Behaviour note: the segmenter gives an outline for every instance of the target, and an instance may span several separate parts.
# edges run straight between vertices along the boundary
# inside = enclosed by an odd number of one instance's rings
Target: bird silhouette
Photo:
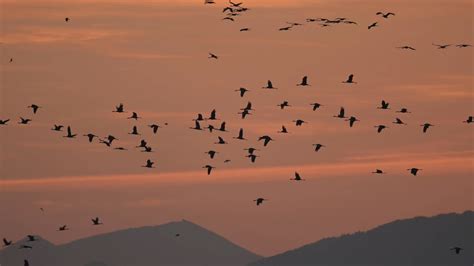
[[[412,113],[410,112],[409,112],[407,108],[402,108],[398,111],[395,112],[400,113]]]
[[[308,77],[306,76],[305,75],[302,79],[301,83],[297,84],[297,86],[310,86],[308,83]]]
[[[209,118],[206,119],[210,120],[217,120],[216,115],[216,111],[217,110],[213,109],[210,114]]]
[[[226,17],[222,19],[225,20],[226,20],[234,22],[235,20],[231,17]],[[210,57],[208,58],[212,58],[214,57]],[[216,57],[215,59],[217,59]]]
[[[128,150],[126,148],[122,147],[115,147],[114,150],[119,150],[123,151]]]
[[[302,179],[299,173],[297,172],[295,172],[294,175],[295,177],[290,179],[290,180],[299,181],[303,181],[306,179]]]
[[[215,144],[227,144],[227,143],[222,137],[218,136],[218,142],[215,142]]]
[[[282,111],[285,107],[290,107],[289,103],[287,102],[289,101],[284,101],[280,104],[276,106],[279,106]]]
[[[13,58],[10,58],[9,62],[12,63],[13,62]]]
[[[26,119],[21,117],[20,117],[20,122],[19,120],[18,124],[27,124],[33,120],[27,118]]]
[[[140,118],[136,112],[132,112],[132,115],[126,119],[133,119],[138,120]]]
[[[198,130],[202,130],[201,126],[198,120],[196,120],[195,123],[195,127],[190,127],[190,129]]]
[[[242,28],[238,31],[243,32],[251,31],[250,30],[250,28]]]
[[[278,88],[274,87],[272,81],[268,80],[267,82],[267,86],[262,87],[262,88],[267,89],[276,89]]]
[[[149,152],[147,153],[152,152],[153,152],[152,149],[152,147],[150,146],[144,146],[146,147],[142,147],[145,149],[141,151],[144,152]]]
[[[250,154],[245,157],[251,158],[250,159],[253,164],[254,163],[255,163],[257,157],[260,157],[254,154]]]
[[[395,124],[406,125],[408,125],[401,120],[402,119],[397,118],[396,119],[393,123]]]
[[[474,117],[473,116],[469,116],[465,121],[462,122],[465,123],[469,123],[467,124],[472,123],[474,122]]]
[[[111,143],[115,140],[119,140],[117,138],[112,135],[109,135],[105,138]]]
[[[250,90],[248,90],[245,88],[241,87],[240,89],[236,90],[234,90],[240,92],[240,97],[244,97],[245,93],[249,91]]]
[[[7,125],[7,124],[10,120],[11,119],[6,119],[4,120],[0,120],[0,125]]]
[[[215,4],[215,1],[211,0],[205,0],[204,3],[205,4]]]
[[[230,159],[226,159],[225,161],[224,159],[224,163],[230,163],[232,161]]]
[[[254,154],[255,151],[260,151],[258,149],[251,147],[247,148],[243,150],[249,151],[247,152],[251,155]]]
[[[101,225],[104,223],[100,222],[100,221],[99,217],[95,217],[97,218],[92,218],[91,220],[94,226],[95,225]]]
[[[289,26],[285,27],[282,27],[277,30],[281,31],[287,31],[291,29],[292,29],[293,26]]]
[[[201,168],[206,168],[207,170],[207,174],[210,175],[212,170],[212,169],[217,168],[210,165],[206,165],[203,167]]]
[[[147,126],[150,127],[152,130],[154,134],[156,134],[160,126],[156,124],[151,124]]]
[[[111,112],[124,113],[124,106],[121,102],[118,106],[116,106],[114,111]]]
[[[141,143],[137,146],[135,147],[139,148],[143,148],[147,146],[147,144],[146,140],[143,139],[139,142]]]
[[[239,133],[237,137],[232,137],[235,139],[244,140],[248,140],[244,138],[244,133],[243,128],[240,128]]]
[[[315,148],[315,152],[321,151],[319,150],[322,148],[326,146],[322,144],[313,144],[313,145]]]
[[[348,80],[341,82],[343,83],[356,84],[358,83],[353,81],[354,77],[354,74],[350,74],[347,79]]]
[[[229,0],[229,3],[234,7],[240,7],[243,3],[244,2],[235,3]]]
[[[41,108],[41,107],[35,104],[30,104],[32,105],[28,106],[28,108],[32,108],[33,114],[36,114],[39,108]]]
[[[408,168],[410,169],[406,169],[413,175],[416,176],[418,172],[422,170],[423,169],[413,168]]]
[[[291,121],[294,122],[296,126],[301,126],[305,123],[309,123],[305,121],[300,119],[298,119],[296,120]]]
[[[72,134],[72,131],[70,126],[68,126],[67,129],[67,135],[62,137],[71,138],[75,138],[77,134]]]
[[[70,20],[69,16],[68,18],[67,16],[65,19],[65,22],[69,22]]]
[[[380,169],[377,169],[371,173],[376,174],[385,174],[385,172],[384,171]]]
[[[264,146],[266,147],[270,141],[274,141],[270,136],[266,135],[259,137],[258,141],[264,140],[262,141],[264,141]]]
[[[218,59],[218,56],[212,53],[209,53],[209,57],[207,58],[212,59]]]
[[[377,128],[377,133],[381,133],[382,131],[383,130],[389,127],[386,126],[384,125],[378,125],[373,127]]]
[[[10,240],[10,241],[5,238],[3,238],[3,242],[5,247],[8,246],[12,245],[13,241]]]
[[[334,117],[339,118],[348,118],[346,117],[345,116],[345,109],[342,107],[341,107],[338,115],[334,115]]]
[[[389,18],[390,15],[395,16],[395,13],[390,12],[386,13],[381,12],[377,12],[376,15],[380,15],[384,18],[386,19]]]
[[[420,126],[424,127],[423,128],[423,133],[426,133],[429,128],[433,126],[435,126],[429,123],[426,123]]]
[[[247,109],[243,110],[244,111],[237,113],[240,114],[241,114],[242,119],[246,119],[244,118],[248,115],[252,115],[251,114],[248,109]]]
[[[54,124],[52,129],[50,130],[57,131],[62,131],[62,128],[65,126],[61,125],[58,125]]]
[[[386,110],[384,109],[389,109],[389,103],[384,100],[381,101],[381,106],[376,108],[378,109],[382,109]]]
[[[319,103],[312,103],[309,105],[313,106],[312,110],[315,111],[321,107],[322,105]]]
[[[137,126],[133,126],[132,131],[129,133],[127,134],[136,135],[140,135],[138,132]]]
[[[410,46],[408,46],[404,45],[406,46],[396,47],[399,49],[407,50],[411,50],[415,51],[416,49]]]
[[[226,121],[222,122],[218,130],[223,132],[227,132],[226,127],[226,122],[224,122]]]
[[[153,166],[154,162],[149,159],[147,159],[146,164],[143,166],[141,167],[150,168],[154,168]]]
[[[283,124],[281,130],[276,133],[285,133],[283,134],[289,133],[287,130],[287,129]]]
[[[356,121],[361,121],[356,118],[357,117],[351,116],[350,118],[345,120],[345,121],[349,121],[349,126],[352,127],[353,127],[353,126]]]
[[[112,142],[108,140],[104,139],[99,139],[99,143],[100,143],[104,144],[109,147],[112,145]]]
[[[245,107],[239,110],[250,110],[248,111],[253,110],[255,109],[252,109],[252,103],[250,102],[248,102],[246,106],[247,107]]]
[[[432,45],[438,47],[438,49],[445,49],[451,46],[451,44],[436,44],[432,43]]]
[[[33,235],[27,235],[28,240],[26,241],[31,242],[37,241],[37,238]]]
[[[470,44],[457,44],[456,47],[461,48],[472,47],[472,45]]]
[[[58,230],[59,231],[66,231],[70,229],[66,226],[68,225],[62,225],[64,226],[60,226]]]
[[[253,201],[255,201],[257,206],[261,205],[264,201],[268,201],[268,199],[260,198],[258,198]]]
[[[210,151],[204,152],[209,155],[211,159],[214,159],[215,155],[219,152],[217,152],[213,150],[208,150]]]
[[[369,30],[373,28],[378,26],[378,22],[373,22],[375,23],[370,24],[368,27]]]
[[[460,254],[461,251],[465,249],[462,248],[460,247],[454,247],[449,250],[454,250],[455,254]]]
[[[212,133],[215,128],[213,125],[209,125],[205,128],[209,129],[209,132]]]

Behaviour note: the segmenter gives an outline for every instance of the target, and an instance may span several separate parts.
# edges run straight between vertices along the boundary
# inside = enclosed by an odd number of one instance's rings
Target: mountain
[[[366,232],[359,232],[338,237],[324,239],[278,255],[262,259],[249,265],[254,266],[308,266],[365,265],[409,266],[422,265],[430,266],[441,265],[445,266],[464,265],[474,265],[474,212],[467,211],[461,214],[445,214],[432,217],[419,217],[403,220],[398,220],[375,228]],[[465,248],[457,256],[454,251],[450,250],[454,246]]]
[[[17,248],[27,240],[22,240],[0,251],[0,265],[5,266],[23,265],[23,259],[28,258],[32,266],[159,266],[163,265],[170,266],[228,266],[242,266],[262,258],[232,243],[216,234],[188,221],[183,220],[179,222],[173,222],[162,225],[123,230],[82,239],[65,244],[56,246],[43,239],[32,243],[33,250],[21,250]]]

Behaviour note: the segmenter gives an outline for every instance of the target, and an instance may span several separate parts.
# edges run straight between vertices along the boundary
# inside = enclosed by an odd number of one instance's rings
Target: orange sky
[[[0,119],[11,118],[10,126],[0,127],[0,236],[16,239],[33,232],[58,243],[89,235],[134,226],[153,225],[184,218],[200,224],[259,254],[270,255],[328,236],[365,229],[394,219],[473,209],[473,126],[460,122],[473,114],[473,48],[438,50],[431,43],[473,43],[472,1],[341,1],[244,1],[251,10],[232,23],[221,21],[225,1],[217,1],[216,6],[204,6],[201,1],[124,0],[50,1],[18,1],[2,0]],[[117,145],[133,147],[144,137],[156,151],[150,155],[132,149],[124,152],[110,150],[98,144],[89,144],[84,137],[69,141],[50,129],[54,123],[68,125],[81,135],[90,132],[103,136],[110,133],[118,137]],[[214,107],[231,132],[219,134],[189,130],[197,113],[208,114]],[[360,25],[339,25],[323,28],[314,23],[286,32],[276,31],[288,21],[303,22],[310,17],[349,17]],[[135,111],[145,118],[136,123],[110,111],[121,101],[128,111]],[[353,128],[333,117],[341,106],[362,121]],[[257,164],[250,164],[242,149],[251,146],[260,148]],[[236,113],[250,100],[257,111],[243,121]],[[100,215],[106,225],[97,231],[88,228],[89,218]],[[153,122],[170,124],[154,136],[145,125]],[[265,133],[277,140],[265,148],[255,139]],[[248,142],[238,142],[233,139],[240,127],[244,128]],[[397,15],[387,20],[375,16],[376,11],[392,11]],[[54,229],[65,222],[75,229],[59,235]],[[260,196],[272,199],[259,208],[254,207],[252,200]],[[34,117],[26,107],[32,102],[44,107]],[[151,170],[140,167],[149,157],[157,162],[157,168]],[[260,89],[270,78],[280,90],[264,91]],[[296,184],[289,181],[296,170],[308,181]],[[21,126],[16,123],[19,116],[34,118],[31,125]],[[209,178],[201,167],[210,162],[217,167]],[[295,87],[303,75],[308,75],[311,87]],[[140,138],[127,135],[135,123],[143,133]],[[410,176],[406,170],[412,166],[424,169],[418,177]],[[212,148],[220,152],[212,163],[204,152]],[[251,90],[242,100],[234,90],[244,86]],[[376,110],[383,98],[391,103],[391,110]],[[427,134],[422,134],[419,125],[426,122],[434,124]],[[357,84],[342,84],[349,73],[354,73]],[[213,144],[219,135],[231,143],[222,147]],[[310,146],[315,142],[328,146],[316,154]],[[282,112],[276,105],[287,99],[292,106]],[[313,113],[308,103],[316,101],[325,106]],[[310,122],[298,129],[291,121],[300,118]],[[378,135],[373,126],[383,123],[390,127]],[[413,45],[418,51],[401,51],[395,46]],[[207,52],[217,53],[221,58],[215,62],[207,59]],[[285,124],[291,133],[285,136],[275,133]],[[388,174],[376,176],[369,174],[376,168],[384,169]],[[398,126],[391,123],[397,116],[409,125]],[[405,106],[413,113],[401,115],[394,112]],[[380,21],[380,27],[367,31],[367,25]],[[238,32],[242,27],[251,27],[251,32]],[[224,159],[233,159],[231,164],[223,164]],[[66,16],[71,18],[70,23],[63,23]],[[38,207],[48,210],[42,215]]]

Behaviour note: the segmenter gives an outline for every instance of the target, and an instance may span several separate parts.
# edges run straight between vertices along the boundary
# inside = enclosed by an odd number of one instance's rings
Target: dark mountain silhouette
[[[262,259],[249,265],[251,266],[324,266],[348,265],[367,266],[383,265],[394,266],[435,266],[474,265],[474,212],[467,211],[462,214],[445,214],[432,217],[419,217],[403,220],[398,220],[375,228],[366,232],[361,232],[322,240],[285,253]],[[456,246],[464,248],[460,254],[456,254],[451,248]]]
[[[25,240],[20,241],[0,251],[0,265],[6,266],[22,265],[23,259],[27,258],[31,265],[38,266],[155,266],[165,265],[169,266],[178,265],[183,266],[187,265],[198,266],[242,266],[262,258],[230,242],[216,234],[188,221],[183,220],[179,222],[173,222],[158,226],[143,227],[118,231],[82,239],[65,244],[56,246],[43,239],[33,243],[33,249],[28,251],[17,249]]]

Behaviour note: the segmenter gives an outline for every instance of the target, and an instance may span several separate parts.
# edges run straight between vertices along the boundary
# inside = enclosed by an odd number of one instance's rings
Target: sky
[[[226,1],[216,0],[216,5],[204,5],[203,1],[123,0],[26,0],[22,1],[0,0],[1,33],[0,119],[11,119],[9,125],[0,127],[0,236],[18,240],[27,234],[37,234],[55,243],[63,243],[84,237],[131,227],[154,225],[184,219],[197,223],[260,255],[268,256],[328,237],[367,229],[397,219],[474,209],[473,184],[473,125],[461,122],[473,113],[473,47],[440,49],[432,44],[473,44],[473,2],[461,0],[412,1],[340,0],[246,0],[244,5],[251,9],[233,22],[222,21]],[[224,120],[230,132],[208,133],[189,129],[198,113],[208,116],[212,109],[217,109],[216,127]],[[128,151],[117,151],[98,143],[89,143],[82,135],[89,133],[104,136],[111,134],[118,137],[117,146],[128,147]],[[347,17],[359,24],[324,27],[304,20],[318,17]],[[351,129],[345,121],[333,117],[341,107],[361,120]],[[50,130],[53,124],[70,125],[78,136],[74,139],[63,138],[64,133]],[[144,153],[134,148],[143,138],[153,147],[154,153]],[[246,120],[237,114],[250,100],[255,110]],[[243,148],[259,148],[256,164],[250,163]],[[101,228],[90,227],[90,217],[100,216],[105,224]],[[277,31],[289,21],[305,24],[288,31]],[[265,147],[256,138],[268,134],[276,140]],[[118,103],[124,103],[127,114],[111,112]],[[152,123],[163,125],[155,136],[146,125]],[[306,74],[311,85],[305,88],[296,86]],[[252,200],[259,196],[269,201],[256,208]],[[374,14],[379,11],[396,13],[387,20]],[[269,78],[278,90],[261,90]],[[30,125],[17,125],[20,116],[33,119]],[[296,170],[303,176],[304,182],[290,182]],[[148,158],[155,161],[156,169],[142,168]],[[423,169],[416,178],[405,169],[413,167]],[[207,164],[217,167],[209,177],[202,167]],[[33,103],[42,107],[34,116],[27,106]],[[242,99],[235,90],[241,87],[251,90]],[[143,118],[138,121],[126,119],[134,110]],[[420,124],[435,124],[426,134],[422,134]],[[233,139],[243,127],[247,141]],[[390,110],[377,109],[382,100],[390,102]],[[277,105],[286,99],[292,106],[282,111]],[[219,151],[213,161],[204,153],[211,149]],[[352,73],[358,84],[341,83]],[[378,135],[374,125],[387,124],[387,129]],[[66,223],[72,230],[59,233],[55,229]],[[134,125],[138,126],[141,136],[128,135]],[[297,128],[292,121],[298,118],[309,122]],[[217,136],[222,136],[229,144],[216,146]],[[324,105],[314,113],[311,109],[312,101]],[[320,152],[314,152],[313,143],[326,145]],[[405,45],[415,46],[416,51],[396,49]],[[368,31],[367,26],[377,20],[380,26]],[[291,134],[277,134],[283,124]],[[409,108],[410,114],[395,113],[402,107]],[[392,124],[396,117],[401,118],[407,125]],[[219,56],[218,60],[207,59],[209,51]],[[370,174],[376,169],[384,169],[385,175]],[[244,27],[252,28],[247,32],[239,32]]]

